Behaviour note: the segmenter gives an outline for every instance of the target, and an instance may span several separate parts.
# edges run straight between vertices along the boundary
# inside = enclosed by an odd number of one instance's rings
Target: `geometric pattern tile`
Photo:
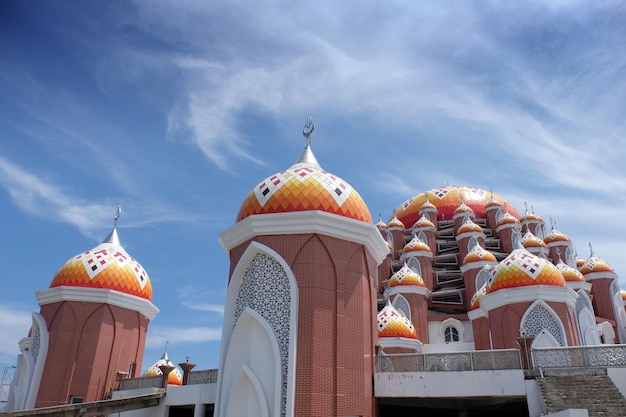
[[[429,204],[434,205],[437,209],[437,220],[451,220],[456,210],[463,201],[475,214],[476,218],[481,219],[485,219],[485,208],[491,197],[491,192],[478,188],[463,186],[444,186],[413,196],[400,205],[396,210],[397,217],[405,224],[412,225],[421,217],[420,210],[427,200]],[[502,198],[494,193],[493,195],[502,205],[506,205],[507,210],[515,217],[519,218],[520,216],[513,206],[509,204]]]
[[[148,275],[142,266],[127,253],[121,246],[107,242],[99,245],[93,249],[79,254],[70,259],[59,269],[49,287],[72,286],[90,288],[101,288],[115,290],[146,299],[152,301],[152,286]]]
[[[544,241],[546,243],[551,243],[549,242],[559,241],[570,242],[570,240],[567,236],[556,229],[553,229],[545,236]]]
[[[559,262],[556,266],[557,268],[562,274],[566,282],[585,282],[585,279],[582,273],[576,269],[569,266],[563,262]]]
[[[387,284],[391,287],[400,286],[400,285],[405,286],[409,285],[416,286],[425,287],[425,283],[418,273],[409,267],[404,263],[403,267],[391,276]]]
[[[492,279],[488,283],[488,293],[492,293],[500,289],[507,288],[512,288],[535,285],[566,286],[565,280],[562,274],[553,264],[546,260],[536,256],[523,249],[516,249],[506,258],[495,267],[495,272]]]
[[[400,337],[417,339],[416,331],[413,325],[409,319],[399,312],[389,303],[377,314],[378,328],[378,333],[379,337]]]
[[[428,244],[423,241],[418,237],[417,236],[413,236],[413,237],[404,247],[402,252],[406,253],[414,251],[421,251],[432,252],[432,251]]]
[[[463,265],[465,265],[472,262],[487,261],[496,263],[497,261],[496,257],[490,252],[486,250],[479,245],[475,245],[472,249],[465,257],[463,261]]]
[[[487,292],[487,284],[485,283],[473,296],[471,300],[469,310],[474,310],[480,307],[480,300]]]
[[[251,191],[242,204],[236,220],[237,222],[251,215],[300,211],[319,210],[371,223],[372,219],[368,208],[357,192],[344,180],[317,167],[311,165],[296,164],[290,168],[269,177],[263,181]]]
[[[614,272],[614,269],[609,265],[607,261],[596,256],[591,256],[583,265],[580,270],[581,274],[586,274],[594,272]]]

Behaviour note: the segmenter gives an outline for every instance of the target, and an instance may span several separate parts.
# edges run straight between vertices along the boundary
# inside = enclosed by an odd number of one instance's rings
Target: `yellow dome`
[[[463,261],[463,266],[473,262],[478,262],[483,261],[492,262],[496,263],[497,261],[496,257],[490,252],[486,250],[479,245],[475,245],[465,257]]]
[[[435,227],[433,223],[424,215],[422,215],[415,223],[412,227],[416,229],[425,228],[430,228],[434,229]]]
[[[425,287],[425,284],[423,280],[420,275],[410,268],[409,268],[405,262],[401,269],[392,275],[388,283],[390,287],[401,286],[405,286],[409,285],[416,286]]]
[[[561,272],[566,282],[585,282],[585,279],[582,273],[576,269],[569,266],[561,261],[556,265],[557,269]]]
[[[156,362],[151,366],[148,369],[144,375],[145,377],[152,376],[163,375],[163,373],[159,367],[165,365],[174,366],[174,368],[168,375],[168,384],[181,386],[183,381],[183,377],[181,372],[179,368],[174,365],[168,358],[167,352],[165,352],[163,356]]]
[[[602,272],[609,272],[613,273],[614,271],[607,261],[596,256],[591,256],[583,265],[579,271],[584,275],[591,273]]]
[[[416,331],[412,323],[404,315],[400,313],[388,302],[386,306],[377,314],[378,332],[379,337],[402,337],[406,338],[417,339]]]
[[[475,223],[470,219],[468,218],[459,228],[457,234],[457,236],[462,234],[464,233],[473,232],[477,232],[482,233],[483,231],[482,227]]]
[[[524,249],[516,249],[495,267],[495,273],[488,283],[487,293],[492,293],[501,289],[538,285],[557,286],[566,286],[565,279],[559,270],[550,262],[534,255]]]
[[[412,239],[403,247],[403,252],[405,253],[417,251],[421,251],[432,252],[432,251],[428,244],[424,242],[416,236],[414,235]]]
[[[346,217],[365,222],[373,223],[369,210],[360,195],[346,182],[340,178],[323,170],[317,162],[308,145],[304,152],[294,165],[267,178],[254,188],[243,201],[236,219],[237,223],[250,215],[318,210]]]
[[[543,248],[547,248],[547,246],[545,242],[537,237],[532,233],[529,231],[522,237],[522,241],[524,248],[539,247]]]
[[[58,271],[50,284],[50,288],[65,286],[114,290],[152,301],[152,288],[149,276],[141,265],[127,253],[119,243],[115,228],[110,236],[102,243],[94,248],[78,254],[67,261]]]
[[[546,244],[559,241],[568,242],[570,242],[570,240],[567,236],[556,229],[553,229],[545,236],[544,241]]]

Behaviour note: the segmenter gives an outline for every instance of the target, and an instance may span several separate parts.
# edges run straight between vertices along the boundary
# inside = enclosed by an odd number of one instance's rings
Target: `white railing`
[[[626,345],[598,345],[596,346],[562,347],[550,348],[536,348],[532,350],[533,363],[535,367],[547,368],[594,367],[626,367]]]
[[[471,351],[465,352],[433,353],[407,354],[379,354],[377,357],[377,372],[427,372],[450,371],[465,371],[511,369],[521,369],[522,365],[519,350],[515,349],[501,350]]]

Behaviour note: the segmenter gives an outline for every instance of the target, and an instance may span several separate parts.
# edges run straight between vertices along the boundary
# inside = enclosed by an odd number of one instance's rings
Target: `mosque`
[[[569,237],[527,208],[521,213],[495,192],[467,186],[443,186],[416,194],[398,206],[388,220],[375,223],[365,202],[347,181],[322,169],[309,145],[314,124],[305,125],[306,148],[293,165],[264,179],[244,198],[234,224],[218,237],[231,259],[218,370],[193,371],[193,364],[183,362],[178,367],[165,355],[140,376],[148,324],[159,311],[152,303],[152,286],[147,272],[121,246],[116,227],[100,245],[72,257],[59,269],[48,288],[36,293],[41,310],[34,313],[29,335],[19,342],[20,354],[5,413],[15,416],[67,412],[63,415],[176,416],[339,416],[343,417],[512,415],[626,415],[626,292],[619,288],[618,277],[609,264],[592,251],[588,259],[579,258]],[[598,397],[591,391],[575,394],[564,407],[554,404],[549,383],[562,384],[580,377],[596,381],[602,393],[616,392],[616,399]],[[594,414],[597,406],[604,406],[605,414]]]

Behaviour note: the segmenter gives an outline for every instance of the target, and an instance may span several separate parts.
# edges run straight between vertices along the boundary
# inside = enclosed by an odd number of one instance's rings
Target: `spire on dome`
[[[311,118],[312,117],[308,117],[305,123],[303,130],[303,135],[306,139],[306,145],[305,149],[298,159],[294,164],[311,164],[315,165],[320,166],[310,147],[310,139],[313,132],[315,128],[315,125]]]
[[[590,258],[595,256],[592,246],[591,242],[589,242],[588,245],[589,245],[590,253]]]
[[[513,241],[513,248],[514,250],[519,249],[524,249],[524,247],[522,241],[521,230],[521,226],[518,224],[516,224],[513,229],[512,239]]]
[[[118,207],[116,213],[114,217],[114,225],[113,229],[110,234],[106,237],[102,243],[108,243],[116,245],[121,246],[119,238],[117,232],[117,223],[121,214],[121,206],[118,205]]]

